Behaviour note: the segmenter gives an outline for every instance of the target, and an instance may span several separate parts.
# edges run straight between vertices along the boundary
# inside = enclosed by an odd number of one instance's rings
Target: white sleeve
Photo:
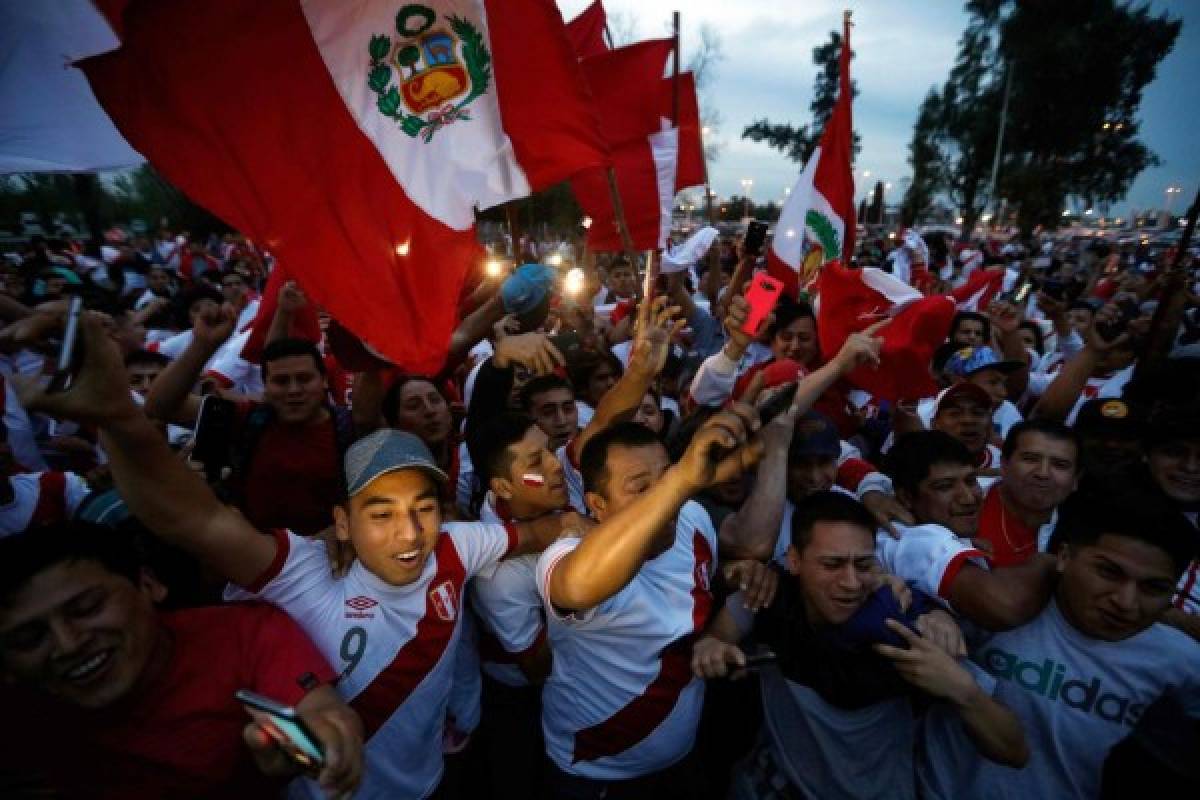
[[[65,472],[64,499],[68,517],[73,517],[83,500],[90,494],[90,490],[83,478],[72,472]]]
[[[541,554],[537,561],[536,572],[537,590],[548,618],[567,624],[581,624],[591,619],[597,609],[593,608],[583,612],[572,612],[564,614],[552,604],[549,594],[549,582],[551,574],[561,559],[578,547],[582,540],[577,537],[565,537],[555,542]]]
[[[227,603],[253,599],[265,600],[283,609],[303,624],[310,610],[322,604],[330,588],[336,581],[332,574],[324,543],[319,539],[306,539],[291,532],[276,529],[267,534],[275,537],[277,545],[276,558],[258,578],[247,586],[239,587],[231,584],[226,587],[224,597]]]
[[[951,583],[968,559],[986,568],[985,554],[967,541],[961,539],[943,527],[935,525],[920,525],[900,528],[901,534],[899,540],[884,532],[878,532],[876,538],[876,554],[885,572],[915,583],[916,587],[930,596],[945,600]]]
[[[505,562],[488,578],[478,576],[470,583],[474,607],[485,629],[490,632],[507,652],[517,654],[524,652],[535,644],[543,630],[542,605],[536,582],[536,562],[531,558],[523,557]]]
[[[507,556],[517,546],[518,536],[515,524],[495,524],[479,522],[449,522],[443,524],[443,532],[451,537],[462,561],[468,577],[474,576],[483,569],[496,563]]]
[[[860,482],[856,490],[857,499],[861,501],[865,494],[872,491],[878,491],[888,495],[894,495],[894,489],[891,479],[886,475],[880,472],[873,471],[864,476]]]
[[[590,514],[584,498],[585,494],[584,482],[581,472],[570,456],[574,440],[574,436],[562,447],[555,453],[561,464],[568,493],[568,501],[572,508],[579,513],[585,515]]]
[[[737,365],[722,350],[709,357],[702,363],[693,380],[690,389],[691,397],[697,405],[711,406],[723,404],[731,395],[737,378]]]

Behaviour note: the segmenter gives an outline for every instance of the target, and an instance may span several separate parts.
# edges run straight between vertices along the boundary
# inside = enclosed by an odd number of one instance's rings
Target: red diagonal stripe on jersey
[[[433,553],[437,570],[426,591],[426,608],[413,636],[397,653],[393,661],[378,674],[349,704],[360,716],[364,726],[364,739],[371,736],[398,710],[412,692],[439,662],[453,637],[458,617],[463,611],[458,607],[454,620],[443,620],[435,613],[431,590],[449,580],[455,586],[459,597],[466,578],[465,569],[449,535],[441,533]]]
[[[573,763],[594,760],[623,752],[643,740],[661,724],[674,708],[682,691],[692,681],[691,650],[697,633],[702,630],[711,608],[712,597],[706,577],[711,575],[712,551],[706,538],[697,530],[693,538],[694,563],[692,597],[693,632],[665,647],[661,657],[659,673],[642,694],[634,698],[625,706],[604,721],[576,733],[574,740]]]

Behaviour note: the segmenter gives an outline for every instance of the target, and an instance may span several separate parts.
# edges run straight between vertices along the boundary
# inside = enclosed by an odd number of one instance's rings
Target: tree
[[[832,31],[828,42],[813,49],[813,62],[818,68],[813,90],[813,99],[809,107],[813,117],[812,124],[795,126],[790,123],[773,123],[765,118],[757,120],[743,130],[742,138],[754,141],[764,141],[773,148],[781,151],[792,161],[800,163],[806,162],[817,144],[836,102],[839,79],[839,56],[842,40],[841,33]],[[860,136],[854,131],[852,143],[852,157],[857,155],[860,148]],[[851,80],[851,96],[857,96],[856,82]]]
[[[705,160],[711,164],[719,157],[720,147],[718,136],[722,121],[722,117],[708,91],[715,78],[717,65],[724,59],[720,34],[714,26],[704,22],[699,29],[699,41],[691,55],[686,61],[686,70],[692,72],[698,98],[701,126],[708,130],[704,137]]]
[[[1016,203],[1020,228],[1027,231],[1038,225],[1057,226],[1064,203],[1075,197],[1089,205],[1119,202],[1141,170],[1158,163],[1157,157],[1138,139],[1137,113],[1144,87],[1154,78],[1158,63],[1171,51],[1182,23],[1117,0],[1061,0],[1037,3],[1014,0],[967,0],[969,19],[954,67],[940,91],[932,90],[921,105],[908,154],[915,176],[905,199],[905,219],[915,219],[938,192],[947,194],[963,218],[963,231],[970,232],[985,204],[995,199],[987,195],[1007,83],[1009,103],[996,193]]]
[[[884,189],[882,181],[877,181],[873,189],[871,201],[867,210],[868,216],[864,223],[875,224],[882,224],[884,217]]]

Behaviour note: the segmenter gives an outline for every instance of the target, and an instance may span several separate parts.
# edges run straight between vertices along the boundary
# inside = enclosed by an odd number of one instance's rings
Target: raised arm
[[[231,308],[222,307],[197,318],[194,324],[192,340],[182,354],[168,365],[154,382],[147,395],[144,410],[148,416],[166,422],[189,426],[193,424],[199,409],[201,398],[192,391],[205,366],[220,347],[232,335],[237,319]]]
[[[81,322],[87,355],[72,388],[62,393],[48,393],[35,383],[23,383],[18,387],[24,407],[98,427],[117,488],[133,514],[159,537],[193,553],[230,581],[248,586],[268,568],[277,554],[275,538],[259,533],[238,511],[219,502],[199,475],[191,470],[170,450],[160,433],[132,401],[117,345],[105,333],[100,315],[87,314]]]
[[[736,404],[731,410],[714,416],[698,431],[683,458],[669,469],[633,503],[606,519],[586,535],[577,547],[562,557],[550,574],[547,588],[548,598],[555,607],[567,611],[583,611],[594,607],[617,593],[629,583],[653,550],[658,533],[673,522],[683,502],[701,489],[736,476],[753,464],[762,450],[757,439],[748,443],[747,438],[759,425],[753,409]]]
[[[464,360],[471,349],[491,332],[493,325],[506,315],[501,295],[496,293],[463,319],[452,334],[449,348],[441,373],[446,374],[453,370]]]
[[[1119,313],[1111,303],[1098,311],[1085,339],[1084,348],[1073,358],[1066,361],[1035,406],[1031,416],[1062,421],[1066,419],[1074,407],[1101,358],[1108,351],[1126,343],[1129,338],[1129,333],[1121,333],[1111,341],[1105,339],[1100,332],[1105,324],[1111,324],[1117,320]]]
[[[949,587],[946,598],[958,613],[975,623],[991,631],[1009,630],[1027,623],[1040,613],[1048,601],[1055,582],[1055,558],[1047,554],[1037,554],[1025,564],[989,571],[969,562],[965,563]]]
[[[619,421],[632,418],[654,380],[665,364],[672,339],[685,322],[675,319],[679,308],[666,306],[666,298],[656,297],[645,327],[638,330],[627,368],[619,381],[604,395],[587,426],[571,440],[572,456],[577,462],[584,446],[591,437]]]

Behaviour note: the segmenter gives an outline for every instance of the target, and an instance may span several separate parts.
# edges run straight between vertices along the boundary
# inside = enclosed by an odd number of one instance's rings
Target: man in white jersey
[[[958,723],[933,711],[926,717],[924,759],[918,770],[924,798],[1094,798],[1100,796],[1102,766],[1111,749],[1129,735],[1147,707],[1164,696],[1171,696],[1188,716],[1200,719],[1200,650],[1187,635],[1158,621],[1170,604],[1180,574],[1195,555],[1195,544],[1183,519],[1159,498],[1140,492],[1119,493],[1110,487],[1106,492],[1080,492],[1064,505],[1056,534],[1064,542],[1058,552],[1059,581],[1053,598],[1038,617],[1021,627],[995,635],[973,649],[972,659],[995,679],[993,695],[1016,712],[1030,740],[1030,760],[1022,771],[970,758],[970,741]]]
[[[461,625],[465,580],[504,557],[539,550],[569,528],[579,530],[583,522],[574,514],[503,526],[478,523],[442,523],[438,491],[446,478],[418,438],[393,430],[381,430],[353,444],[345,456],[346,500],[333,509],[337,539],[352,546],[358,559],[343,578],[332,576],[324,544],[280,529],[265,537],[232,508],[221,504],[199,477],[179,461],[130,398],[119,355],[92,314],[82,320],[87,357],[74,385],[65,393],[49,395],[29,386],[29,403],[55,415],[97,425],[110,459],[114,478],[132,512],[155,534],[194,553],[239,587],[288,611],[340,673],[338,692],[364,720],[367,772],[359,797],[427,797],[438,787],[442,772],[442,733]],[[305,780],[292,785],[296,796],[320,796],[317,784]]]
[[[543,752],[540,718],[541,685],[549,671],[550,657],[544,614],[536,583],[537,556],[532,554],[504,560],[476,576],[470,587],[471,606],[477,614],[483,675],[483,705],[480,738],[490,772],[490,785],[504,786],[508,797],[531,797],[540,790]],[[475,427],[467,442],[477,473],[488,489],[479,513],[481,522],[501,523],[538,518],[568,506],[562,465],[549,449],[549,437],[534,417],[507,411]]]
[[[715,569],[716,535],[706,511],[687,499],[707,486],[739,474],[758,457],[759,444],[745,442],[758,423],[752,408],[739,404],[707,421],[679,462],[671,466],[664,445],[650,430],[634,422],[621,423],[595,435],[584,449],[581,462],[589,508],[601,524],[583,537],[562,538],[544,552],[537,565],[538,589],[544,601],[554,659],[551,675],[543,691],[543,725],[549,762],[548,786],[550,797],[587,798],[593,797],[666,798],[695,796],[697,772],[685,763],[693,744],[703,699],[703,683],[690,675],[690,643],[704,625],[712,600],[709,585]]]

